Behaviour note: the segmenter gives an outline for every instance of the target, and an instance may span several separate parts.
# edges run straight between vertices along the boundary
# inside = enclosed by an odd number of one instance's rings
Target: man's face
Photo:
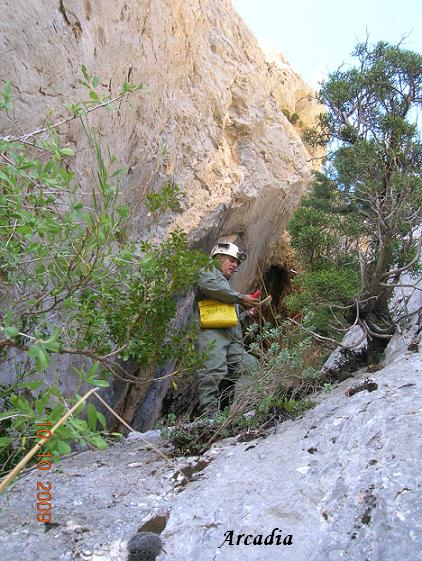
[[[241,262],[235,258],[231,256],[221,255],[220,258],[221,267],[221,271],[226,278],[230,280],[233,275],[237,270]]]

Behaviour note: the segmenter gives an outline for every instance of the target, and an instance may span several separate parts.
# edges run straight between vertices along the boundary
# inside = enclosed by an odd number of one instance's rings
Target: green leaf
[[[92,379],[93,375],[97,372],[99,366],[99,362],[97,360],[87,371],[86,373],[87,377],[91,377]]]
[[[75,433],[69,427],[61,425],[55,432],[55,435],[58,439],[67,440],[73,439],[75,437]]]
[[[9,339],[18,335],[19,334],[19,330],[15,327],[14,326],[10,326],[3,329],[3,331],[6,338],[7,339]]]
[[[119,216],[123,219],[127,218],[129,210],[127,206],[121,206],[116,209]]]
[[[128,168],[127,167],[123,167],[116,170],[112,173],[111,177],[115,178],[125,174],[128,172]]]
[[[99,78],[98,76],[94,76],[92,80],[92,86],[93,90],[94,88],[95,90],[99,83]]]
[[[91,403],[89,403],[87,407],[88,427],[93,431],[95,431],[97,427],[97,412],[95,406]]]
[[[56,443],[57,448],[60,453],[61,454],[66,455],[64,454],[68,454],[71,452],[71,448],[69,444],[67,442],[60,440]]]
[[[47,407],[50,401],[50,397],[48,393],[47,392],[45,393],[41,392],[39,399],[36,401],[34,405],[36,410],[39,415],[42,415]]]
[[[56,170],[56,164],[54,160],[49,160],[44,167],[42,171],[42,173],[47,175],[53,171],[55,168]]]
[[[28,382],[23,382],[17,385],[16,387],[21,388],[26,388],[31,390],[35,390],[42,386],[44,382],[42,381],[26,381]]]
[[[81,103],[73,103],[75,104],[66,105],[66,107],[73,115],[77,116],[85,112],[85,110]]]
[[[109,387],[110,383],[105,380],[99,379],[87,378],[86,381],[89,384],[94,386],[103,387]]]
[[[45,265],[43,264],[38,264],[35,269],[35,271],[37,275],[41,275],[45,273],[46,271]]]
[[[84,420],[76,418],[73,417],[68,420],[68,425],[74,429],[79,433],[83,433],[87,431],[88,427],[87,422]]]
[[[64,156],[73,156],[75,155],[74,151],[70,148],[61,148],[58,150],[59,154],[60,154]]]
[[[30,347],[28,351],[28,355],[36,361],[36,367],[39,372],[43,372],[50,364],[50,358],[48,354],[42,346],[38,344],[35,344]]]
[[[0,92],[0,109],[6,109],[4,110],[9,111],[13,110],[13,106],[11,92],[11,85],[10,81],[7,81],[4,90]],[[3,101],[1,101],[2,97]]]
[[[48,416],[48,418],[51,422],[53,425],[59,421],[61,417],[65,414],[65,410],[64,406],[61,404],[53,408],[50,412]],[[57,435],[61,434],[56,432],[56,436]]]
[[[43,340],[39,340],[39,344],[45,349],[52,352],[59,352],[61,345],[59,341],[58,340],[61,334],[61,333],[60,329],[56,326],[54,326],[52,332],[51,336],[47,339]]]
[[[52,352],[59,352],[61,347],[60,343],[56,341],[46,341],[44,342],[43,343],[43,347],[48,350]]]
[[[120,95],[127,93],[129,90],[129,84],[127,80],[125,80],[122,85],[119,94],[120,92]]]
[[[49,394],[59,398],[62,398],[62,394],[59,388],[55,386],[50,386],[48,390]]]
[[[90,81],[90,76],[87,70],[87,68],[84,64],[81,66],[81,70],[84,77],[86,81]]]
[[[10,410],[0,413],[0,420],[7,417],[18,414],[18,411],[16,410]]]
[[[89,93],[89,97],[95,101],[99,101],[98,94],[94,91],[90,91]]]
[[[99,449],[106,449],[108,446],[107,442],[101,437],[99,436],[91,436],[89,440],[92,445]]]
[[[12,443],[12,439],[10,437],[6,436],[7,437],[0,437],[0,448],[4,448],[8,446]]]
[[[101,411],[96,411],[97,418],[100,423],[101,424],[103,429],[105,430],[107,425],[106,418],[103,413],[99,412]]]

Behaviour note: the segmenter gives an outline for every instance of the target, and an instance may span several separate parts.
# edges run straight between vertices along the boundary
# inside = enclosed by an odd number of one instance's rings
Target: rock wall
[[[101,79],[102,91],[115,96],[124,80],[145,84],[145,89],[131,96],[130,103],[115,104],[114,111],[96,110],[87,119],[103,143],[117,157],[118,167],[127,166],[128,174],[123,178],[121,198],[131,206],[131,216],[127,224],[128,234],[135,239],[159,240],[172,228],[179,226],[188,232],[192,245],[209,251],[218,237],[227,237],[243,246],[250,256],[236,277],[237,289],[244,291],[252,288],[271,265],[286,267],[289,258],[283,233],[288,219],[310,182],[312,160],[297,131],[284,114],[286,110],[299,112],[304,123],[310,124],[310,116],[321,109],[309,97],[310,89],[281,58],[270,63],[228,0],[132,0],[104,0],[100,3],[89,0],[3,0],[0,39],[0,81],[10,79],[15,103],[14,113],[0,122],[0,134],[20,135],[44,125],[47,117],[54,122],[67,115],[64,106],[87,98],[87,91],[80,84],[82,64]],[[76,149],[75,166],[82,193],[90,194],[95,178],[95,167],[88,141],[77,120],[58,128],[62,143]],[[145,194],[159,189],[169,181],[177,182],[185,193],[181,212],[164,214],[154,225],[144,205]],[[144,417],[152,424],[151,407],[156,411],[158,399],[166,391],[165,382],[151,388],[151,400],[138,413],[135,428],[146,428]],[[72,361],[64,356],[52,366],[51,377],[59,377],[64,390],[73,387]],[[0,378],[5,381],[19,359],[11,352],[8,362],[1,367]],[[114,404],[118,398],[117,390],[110,401]]]
[[[2,120],[0,127],[5,134],[32,130],[43,123],[51,108],[59,115],[63,113],[63,105],[87,97],[78,83],[82,63],[100,77],[104,90],[114,94],[125,79],[146,84],[146,90],[131,97],[131,105],[123,103],[112,113],[97,111],[90,116],[90,123],[129,172],[122,185],[122,198],[137,207],[128,226],[131,236],[159,238],[171,227],[178,225],[190,233],[191,242],[208,250],[218,235],[233,235],[249,251],[250,257],[238,279],[238,288],[246,289],[256,274],[257,262],[262,269],[268,265],[275,253],[267,250],[272,243],[278,245],[287,220],[309,183],[312,161],[296,130],[283,113],[285,109],[297,111],[305,124],[320,108],[309,98],[310,88],[279,58],[277,63],[267,61],[249,30],[235,12],[229,0],[133,0],[105,0],[100,4],[87,0],[51,0],[47,3],[36,0],[3,0],[0,48],[2,60],[0,77],[11,81],[16,104],[15,117],[19,127]],[[186,193],[182,212],[176,216],[164,215],[157,227],[152,225],[142,202],[146,192],[158,189],[169,180],[175,180]],[[64,142],[77,148],[77,167],[83,188],[93,182],[92,161],[85,138],[76,122],[59,129]]]

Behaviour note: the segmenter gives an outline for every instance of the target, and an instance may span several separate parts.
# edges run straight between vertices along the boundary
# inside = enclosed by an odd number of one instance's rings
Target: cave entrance
[[[287,310],[284,304],[284,297],[292,292],[291,279],[290,271],[286,268],[275,265],[271,265],[269,269],[265,272],[263,277],[265,290],[267,294],[272,296],[272,304],[268,310],[268,315],[267,319],[271,321],[275,321],[275,316],[287,317]]]

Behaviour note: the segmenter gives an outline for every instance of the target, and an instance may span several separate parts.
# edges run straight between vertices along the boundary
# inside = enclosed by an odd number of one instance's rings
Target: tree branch
[[[387,272],[382,275],[381,278],[386,278],[394,276],[399,273],[401,273],[409,269],[415,264],[417,263],[420,257],[422,246],[422,234],[419,239],[419,241],[417,251],[415,256],[409,263],[404,266]]]
[[[87,115],[100,108],[105,107],[117,101],[129,96],[131,94],[140,89],[144,86],[141,83],[137,88],[131,91],[121,93],[117,96],[109,100],[104,101],[97,105],[91,108],[87,109],[80,113],[70,116],[55,123],[46,127],[40,128],[36,130],[26,134],[19,136],[10,136],[0,137],[0,141],[1,140],[8,142],[15,142],[17,141],[26,142],[28,138],[41,134],[48,131],[48,130],[55,129],[73,120]]]

